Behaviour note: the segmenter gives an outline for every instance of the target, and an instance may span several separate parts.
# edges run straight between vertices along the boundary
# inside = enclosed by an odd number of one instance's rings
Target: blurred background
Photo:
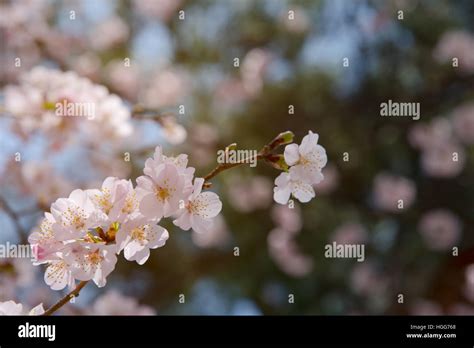
[[[303,1],[276,0],[188,1],[171,0],[97,1],[0,0],[1,59],[0,64],[0,242],[19,243],[36,228],[45,208],[74,189],[98,187],[106,176],[135,179],[142,171],[144,162],[160,144],[168,155],[187,153],[198,176],[206,175],[216,164],[216,151],[235,141],[242,149],[258,149],[282,131],[293,130],[296,143],[310,130],[320,135],[319,143],[327,149],[329,161],[323,172],[326,179],[315,187],[316,199],[291,209],[272,202],[273,181],[279,172],[260,163],[256,168],[240,167],[219,175],[212,186],[224,202],[223,211],[212,232],[203,236],[166,225],[171,234],[166,246],[155,251],[143,267],[121,259],[104,289],[88,286],[74,304],[64,307],[61,314],[235,314],[239,315],[352,314],[474,314],[474,2],[468,0],[452,1],[351,1],[347,0]],[[39,67],[70,72],[71,85],[83,76],[120,97],[102,110],[100,119],[50,122],[50,110],[44,101],[32,110],[39,97],[30,89],[59,74]],[[0,302],[12,299],[35,305],[40,302],[50,305],[62,295],[50,290],[42,280],[43,268],[31,266],[30,260],[2,259],[0,263]],[[380,117],[380,103],[391,101],[420,103],[421,119]],[[324,258],[324,245],[334,243],[365,243],[365,260]],[[56,95],[72,93],[66,84]],[[396,203],[400,196],[405,204],[401,210]],[[140,118],[131,111],[141,109]]]

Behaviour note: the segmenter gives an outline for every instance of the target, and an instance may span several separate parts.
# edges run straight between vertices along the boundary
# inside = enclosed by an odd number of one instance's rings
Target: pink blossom
[[[169,237],[168,231],[162,227],[142,216],[138,216],[130,219],[122,225],[119,231],[116,235],[116,241],[119,251],[124,250],[124,255],[127,260],[132,261],[136,261],[139,265],[143,265],[148,259],[150,255],[150,249],[155,249],[164,246],[166,241]]]
[[[172,69],[165,69],[156,73],[152,78],[148,86],[139,96],[139,101],[151,108],[162,108],[168,106],[175,106],[179,104],[180,100],[185,94],[189,87],[189,82],[184,72]]]
[[[101,190],[94,189],[86,191],[89,197],[97,209],[98,209],[108,217],[108,225],[115,222],[124,222],[127,217],[131,214],[138,212],[138,200],[136,196],[136,193],[130,180],[123,180],[113,177],[109,177],[104,180]]]
[[[321,170],[327,163],[327,157],[325,149],[321,145],[317,144],[319,137],[320,136],[317,134],[310,131],[302,140],[301,145],[294,144],[290,144],[285,147],[284,155],[285,161],[289,166],[292,166],[293,171],[298,171],[300,178],[312,184],[316,184],[322,181],[323,177]]]
[[[213,223],[211,227],[204,233],[198,233],[193,231],[192,235],[192,239],[194,243],[198,246],[202,248],[209,248],[222,246],[227,244],[230,240],[230,233],[227,225],[222,215],[220,214],[213,219]]]
[[[45,283],[53,290],[63,290],[66,286],[70,289],[74,289],[75,281],[71,271],[70,266],[66,261],[61,259],[57,260],[53,260],[48,262],[48,266],[45,272],[44,277]]]
[[[454,131],[458,138],[464,143],[469,145],[474,144],[474,102],[468,102],[460,106],[453,110],[452,115],[452,119]]]
[[[60,198],[53,203],[51,207],[51,213],[55,221],[52,226],[53,231],[56,239],[61,241],[77,239],[84,237],[89,229],[99,226],[102,221],[106,220],[106,215],[96,209],[92,201],[89,197],[87,192],[82,190],[76,189],[69,196],[69,198]]]
[[[433,177],[439,177],[448,178],[456,176],[463,170],[465,163],[465,152],[463,148],[454,142],[448,142],[446,143],[437,145],[425,150],[422,154],[421,163],[424,172]]]
[[[242,212],[249,212],[254,210],[267,208],[272,200],[272,183],[268,178],[261,176],[256,176],[248,179],[232,178],[229,185],[229,201],[234,208]]]
[[[459,30],[456,30],[445,32],[439,40],[433,54],[436,60],[440,62],[447,62],[451,63],[453,58],[458,58],[459,62],[459,69],[464,72],[467,73],[474,71],[474,37],[470,32]]]
[[[287,204],[289,200],[291,195],[292,195],[302,203],[306,203],[316,196],[313,188],[311,184],[301,177],[295,168],[290,168],[289,173],[283,172],[275,179],[274,198],[275,201],[280,204]]]
[[[14,315],[16,316],[28,314],[26,315],[40,315],[44,313],[44,311],[43,304],[40,304],[32,309],[28,312],[25,312],[21,303],[18,304],[13,301],[9,301],[5,302],[0,302],[0,316],[5,315]]]
[[[117,248],[115,245],[107,245],[96,243],[82,243],[75,248],[71,248],[69,252],[65,253],[64,258],[65,262],[69,265],[73,278],[83,281],[93,280],[98,287],[102,287],[106,285],[106,277],[114,270],[117,260],[116,254]]]
[[[100,22],[91,32],[90,35],[90,39],[92,47],[100,51],[108,50],[126,41],[129,35],[130,30],[127,23],[117,16],[114,16]]]
[[[170,20],[172,16],[176,11],[179,7],[182,1],[180,0],[162,0],[158,1],[142,0],[134,0],[133,3],[134,6],[139,13],[143,15],[157,18],[161,20],[166,21]]]
[[[303,221],[302,223],[301,211],[300,206],[296,205],[292,208],[285,205],[275,205],[272,209],[271,215],[273,220],[279,228],[294,234],[300,231],[302,227]]]
[[[56,235],[53,231],[53,225],[56,224],[56,221],[51,213],[46,212],[44,218],[41,222],[39,227],[39,231],[35,231],[29,236],[28,240],[31,245],[33,253],[35,260],[35,264],[41,264],[51,260],[57,260],[59,257],[58,252],[59,254],[64,247],[64,244],[56,239]]]
[[[71,184],[63,177],[56,172],[51,166],[46,163],[29,161],[25,163],[21,166],[21,173],[24,184],[28,189],[37,199],[39,204],[43,206],[48,206],[56,199],[65,195],[71,191]]]
[[[461,234],[461,223],[458,217],[451,212],[445,209],[440,209],[436,210],[433,210],[423,215],[419,223],[418,228],[419,231],[428,248],[435,250],[447,250],[454,246],[459,241]]]
[[[155,315],[156,311],[152,308],[148,306],[140,305],[135,298],[125,296],[114,290],[110,290],[105,293],[98,298],[93,305],[92,310],[92,315]]]
[[[427,150],[433,147],[444,144],[453,140],[453,136],[452,127],[448,119],[443,117],[436,117],[428,123],[416,123],[410,130],[408,136],[409,141],[412,146],[421,150]]]
[[[465,297],[468,299],[472,302],[474,302],[474,264],[472,264],[466,267],[465,273],[466,285],[465,283],[464,291]]]
[[[322,195],[328,194],[334,191],[337,187],[339,183],[339,174],[336,166],[330,164],[322,169],[322,174],[324,178],[321,182],[317,183],[314,187],[317,192]]]
[[[184,181],[184,176],[179,174],[177,165],[170,163],[162,163],[157,166],[152,168],[149,176],[142,176],[137,179],[137,189],[141,196],[141,200],[139,208],[141,213],[146,216],[151,218],[155,217],[159,219],[163,217],[168,217],[175,213],[179,208],[179,202],[183,199]]]
[[[308,30],[310,26],[311,22],[306,13],[304,8],[299,7],[293,5],[289,10],[293,11],[294,17],[290,19],[288,11],[284,12],[281,17],[281,21],[286,29],[290,32],[297,33],[302,33]]]
[[[361,244],[367,242],[368,237],[366,229],[361,224],[353,222],[349,222],[341,225],[333,232],[332,236],[332,240],[339,244]]]
[[[377,175],[374,181],[373,196],[374,194],[374,202],[377,208],[383,210],[391,212],[401,212],[412,205],[416,196],[416,186],[412,181],[406,178],[385,173],[382,173]],[[399,203],[403,202],[403,209],[399,208]]]
[[[217,194],[213,192],[202,192],[202,188],[205,180],[201,178],[196,178],[194,181],[194,188],[192,193],[184,202],[184,206],[178,214],[178,218],[172,222],[183,230],[188,230],[191,228],[198,233],[206,233],[211,228],[213,219],[219,214],[222,208],[222,204]]]
[[[268,238],[269,253],[272,258],[280,268],[283,271],[289,275],[295,277],[303,277],[312,271],[313,267],[313,262],[311,258],[301,253],[298,246],[292,238],[290,233],[279,228],[276,228],[269,233]]]

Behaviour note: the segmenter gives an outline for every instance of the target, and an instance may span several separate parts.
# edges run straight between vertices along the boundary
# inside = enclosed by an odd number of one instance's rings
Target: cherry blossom
[[[167,162],[152,168],[152,173],[148,176],[142,176],[137,179],[137,189],[140,193],[142,197],[139,208],[142,214],[148,217],[155,217],[159,219],[163,217],[168,217],[175,213],[179,207],[179,201],[183,198],[184,178],[179,172],[178,168],[175,164]]]
[[[107,177],[104,181],[100,190],[94,189],[88,190],[87,193],[89,197],[98,209],[100,209],[103,213],[107,215],[109,223],[118,222],[122,222],[131,214],[138,211],[138,200],[131,181],[129,180],[123,180],[113,177]]]
[[[275,180],[274,199],[277,203],[283,204],[287,204],[291,195],[303,203],[309,202],[315,195],[313,185],[320,183],[324,178],[322,173],[322,169],[327,163],[327,157],[325,149],[317,143],[319,138],[318,134],[309,131],[307,135],[302,140],[301,145],[293,144],[288,144],[285,148],[284,155],[284,159],[287,165],[290,166],[289,170],[280,174]]]
[[[143,265],[148,259],[150,255],[150,249],[155,249],[164,246],[166,241],[169,237],[168,231],[162,227],[142,216],[139,216],[135,218],[128,220],[120,229],[116,236],[116,242],[120,251],[124,249],[124,255],[127,260],[132,261],[136,261],[139,265]]]
[[[35,231],[29,236],[28,240],[31,245],[33,253],[35,260],[35,264],[39,264],[44,263],[50,260],[58,258],[57,253],[64,247],[63,243],[57,240],[52,227],[56,222],[52,214],[46,211],[44,219],[40,222],[39,231]]]
[[[316,196],[313,188],[311,184],[301,177],[296,168],[290,168],[289,173],[283,172],[275,179],[274,198],[275,201],[280,204],[287,204],[289,200],[291,195],[292,195],[302,203],[306,203]]]
[[[96,243],[83,243],[77,248],[72,248],[64,255],[64,259],[70,266],[73,278],[83,281],[93,280],[98,287],[102,287],[106,285],[106,278],[114,269],[117,261],[115,245],[107,245]]]
[[[321,145],[317,144],[319,137],[319,135],[310,131],[302,140],[301,145],[294,144],[290,144],[285,147],[284,156],[285,162],[299,172],[301,178],[307,181],[311,184],[316,184],[322,181],[323,177],[321,171],[327,162],[327,157],[325,149]]]
[[[196,178],[194,181],[194,188],[192,193],[184,202],[184,206],[179,213],[179,217],[173,221],[174,224],[184,230],[188,230],[191,228],[198,233],[204,233],[208,231],[212,225],[212,219],[218,215],[222,208],[222,204],[217,194],[210,192],[202,192],[202,188],[205,180],[201,178]]]
[[[50,261],[44,275],[44,279],[46,284],[51,287],[52,290],[61,290],[68,286],[71,290],[75,284],[75,280],[70,269],[70,265],[63,260],[53,260],[55,261]]]
[[[79,129],[82,134],[88,135],[89,139],[120,139],[129,135],[134,131],[130,122],[131,115],[124,103],[118,96],[112,94],[103,86],[97,85],[71,71],[65,72],[38,66],[21,76],[19,85],[10,85],[5,88],[5,110],[14,115],[21,129],[28,133],[38,129],[56,134],[66,134],[75,135]],[[79,117],[61,117],[57,115],[57,105],[64,102],[71,103],[81,103],[85,105],[95,105],[93,114],[75,116],[87,116],[86,120],[91,122],[81,122]]]
[[[43,304],[40,304],[32,309],[28,312],[24,310],[23,306],[20,302],[18,304],[13,301],[8,301],[4,302],[0,302],[0,316],[5,315],[25,315],[25,314],[34,316],[43,314],[44,312]]]
[[[72,192],[67,199],[65,198],[59,198],[51,207],[51,212],[56,222],[52,226],[56,239],[61,241],[81,238],[85,236],[89,228],[93,228],[97,226],[100,221],[106,220],[106,215],[97,209],[95,207],[87,192],[79,189]]]

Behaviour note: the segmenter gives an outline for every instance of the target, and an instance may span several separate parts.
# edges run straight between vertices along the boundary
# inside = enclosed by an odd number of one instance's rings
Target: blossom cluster
[[[297,199],[302,203],[308,202],[315,197],[313,186],[319,183],[323,180],[322,168],[327,164],[327,156],[324,147],[318,144],[319,135],[310,131],[303,139],[300,145],[292,143],[286,146],[284,152],[284,159],[289,168],[288,172],[283,172],[275,179],[274,200],[278,203],[283,204],[287,204],[291,195]]]
[[[130,120],[131,116],[130,111],[118,96],[110,93],[106,87],[96,84],[72,71],[64,72],[54,69],[37,66],[25,74],[21,75],[19,85],[10,85],[5,88],[5,110],[14,116],[19,125],[19,129],[27,134],[39,129],[46,132],[65,134],[75,134],[78,130],[88,138],[93,139],[99,135],[103,138],[119,139],[131,134],[133,130]],[[76,109],[73,115],[65,112],[58,115],[59,107],[65,106],[71,106],[71,110]],[[77,122],[77,116],[85,116],[92,122]],[[76,112],[79,107],[84,112]],[[72,118],[63,116],[76,116]]]
[[[158,145],[153,156],[145,162],[144,175],[137,178],[136,188],[131,181],[112,177],[106,178],[100,189],[76,190],[72,191],[68,198],[59,198],[51,206],[50,212],[46,212],[38,230],[30,234],[29,241],[35,252],[35,264],[46,264],[45,281],[53,290],[60,290],[68,286],[73,289],[77,280],[82,281],[92,280],[99,287],[105,286],[108,275],[114,270],[117,260],[117,255],[123,251],[124,258],[144,265],[150,255],[150,249],[155,249],[164,245],[169,237],[169,232],[158,224],[162,218],[172,217],[175,225],[185,230],[192,229],[200,234],[211,228],[213,219],[221,212],[222,205],[218,195],[212,192],[202,192],[204,179],[194,177],[195,169],[187,166],[187,155],[182,154],[176,157],[166,157]]]

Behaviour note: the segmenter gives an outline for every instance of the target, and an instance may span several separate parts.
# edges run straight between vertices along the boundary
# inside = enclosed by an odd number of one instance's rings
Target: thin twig
[[[87,285],[89,281],[81,281],[75,288],[75,289],[70,292],[66,295],[60,300],[44,312],[43,316],[50,316],[62,307],[72,299],[79,296],[80,291]]]
[[[262,158],[263,155],[259,153],[256,156],[252,156],[243,160],[239,162],[233,163],[222,163],[215,167],[210,173],[205,176],[204,177],[205,183],[210,184],[206,182],[208,181],[220,173],[228,169],[236,167],[245,164],[251,163],[256,159],[258,160]]]

